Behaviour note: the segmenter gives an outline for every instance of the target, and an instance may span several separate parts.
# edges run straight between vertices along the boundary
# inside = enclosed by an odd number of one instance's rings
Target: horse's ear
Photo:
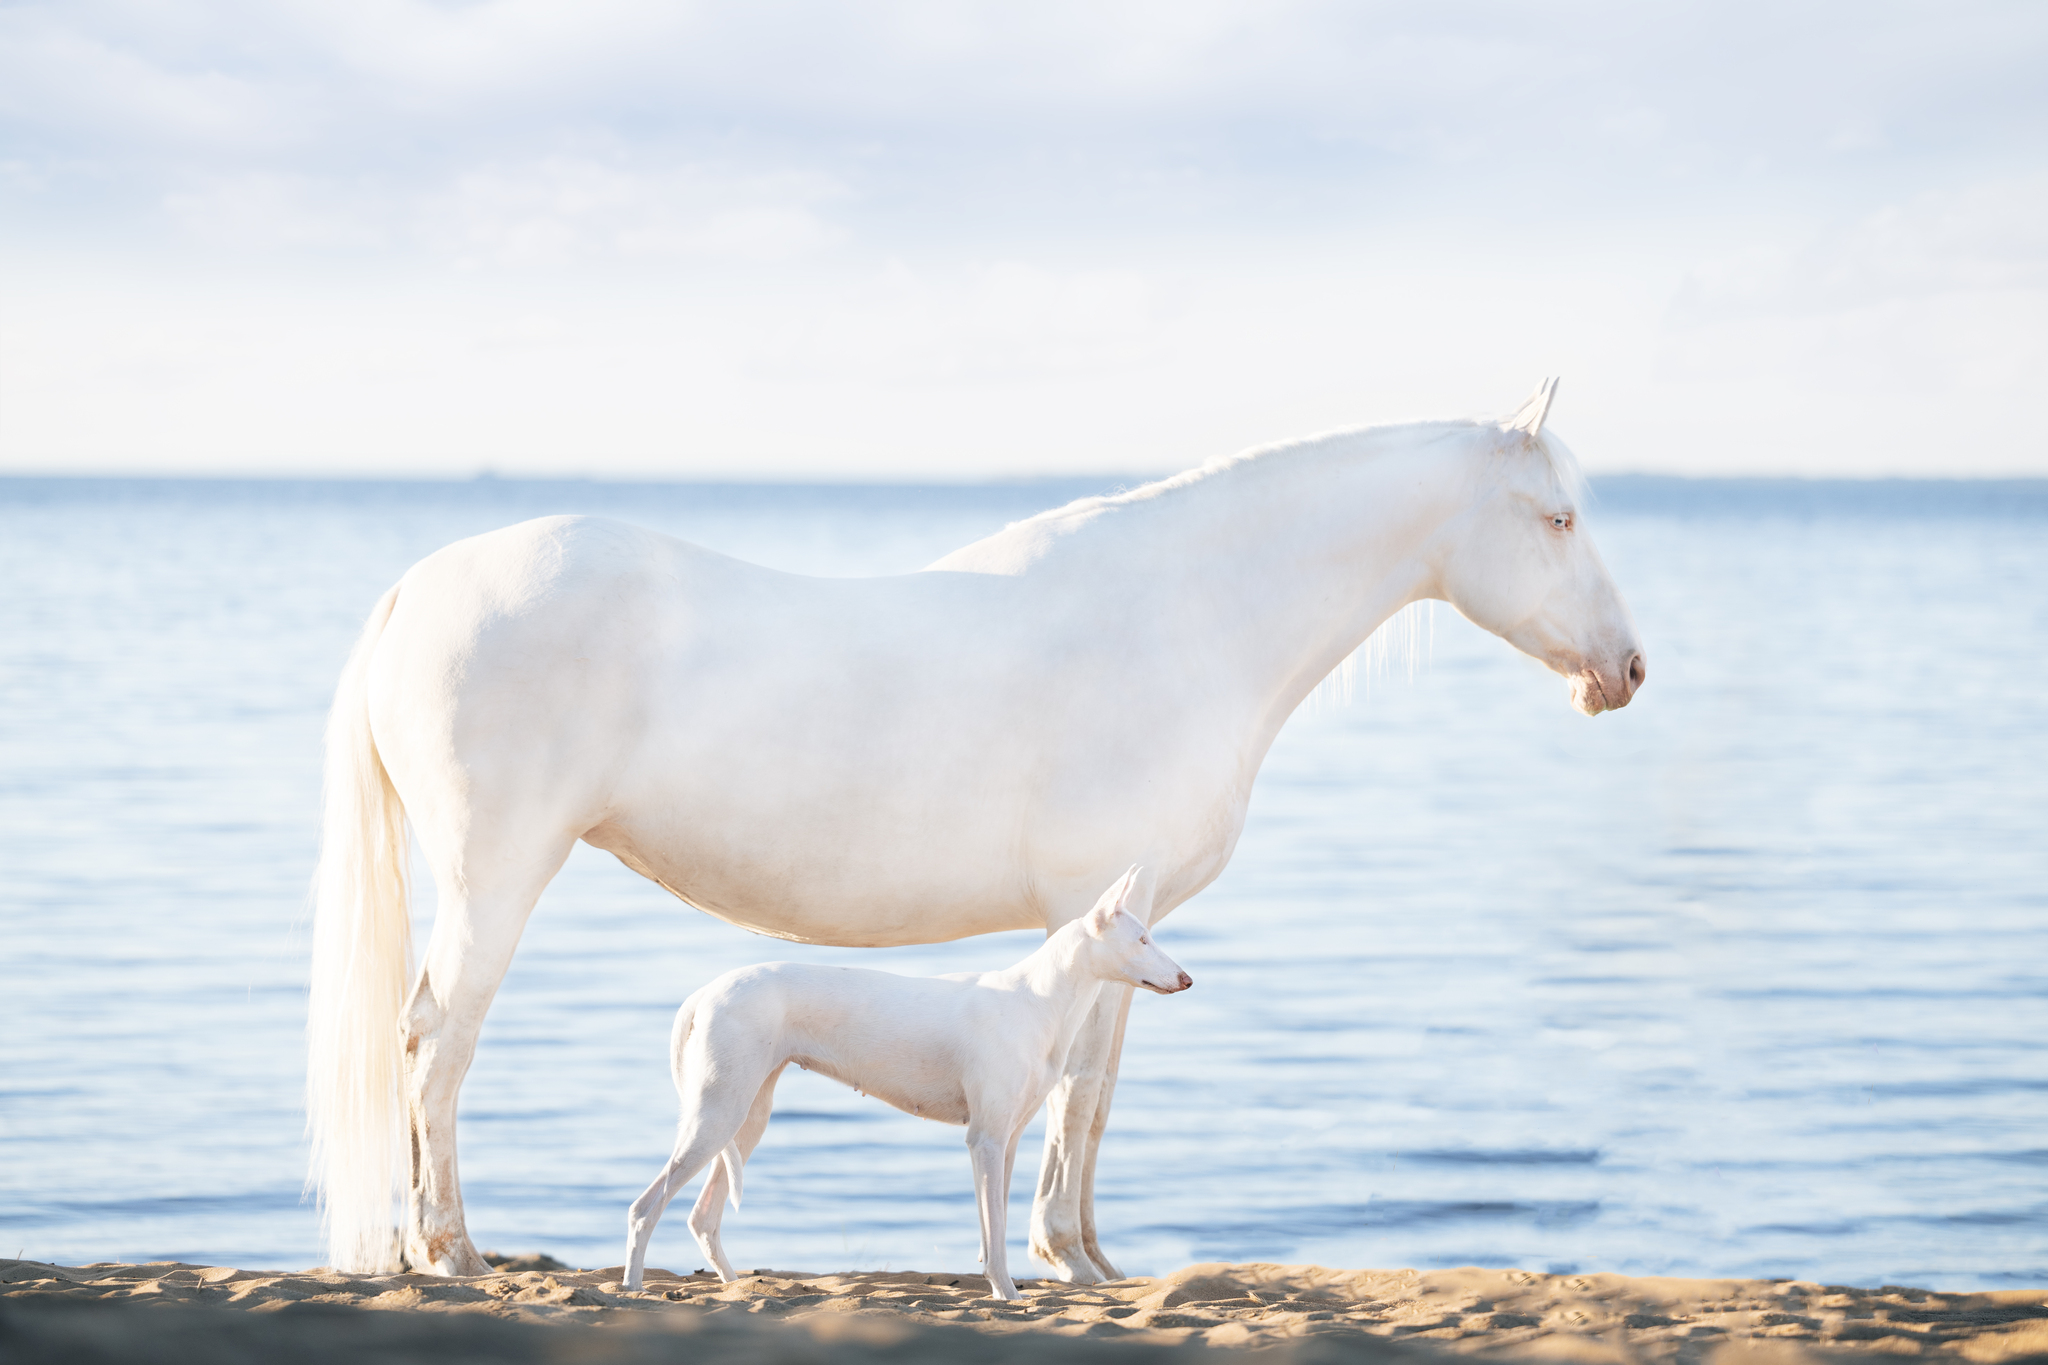
[[[1522,433],[1533,440],[1539,435],[1549,409],[1556,393],[1558,382],[1557,378],[1552,377],[1544,380],[1508,421],[1505,429]]]

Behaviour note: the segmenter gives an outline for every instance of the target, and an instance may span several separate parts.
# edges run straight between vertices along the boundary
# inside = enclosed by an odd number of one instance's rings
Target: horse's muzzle
[[[1628,705],[1647,677],[1646,661],[1640,650],[1631,653],[1620,667],[1612,671],[1588,667],[1571,676],[1572,700],[1575,707],[1588,716],[1619,709]]]

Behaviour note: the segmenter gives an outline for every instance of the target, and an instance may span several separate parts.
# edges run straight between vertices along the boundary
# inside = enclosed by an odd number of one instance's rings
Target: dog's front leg
[[[1015,1301],[1021,1297],[1008,1273],[1005,1240],[1006,1232],[1007,1190],[1003,1179],[1007,1170],[1007,1148],[1004,1134],[976,1127],[969,1129],[968,1142],[980,1218],[985,1271],[993,1298]]]

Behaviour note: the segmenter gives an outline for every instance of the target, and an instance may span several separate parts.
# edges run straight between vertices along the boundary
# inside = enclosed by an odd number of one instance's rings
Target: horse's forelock
[[[1585,477],[1574,454],[1561,440],[1548,433],[1540,433],[1529,442],[1546,462],[1551,472],[1575,507],[1583,501],[1587,487]]]
[[[1557,483],[1570,503],[1576,508],[1583,500],[1587,486],[1585,477],[1574,454],[1560,439],[1548,432],[1533,434],[1510,427],[1498,427],[1493,438],[1495,477],[1510,480],[1525,470],[1530,462],[1540,461],[1546,473]]]

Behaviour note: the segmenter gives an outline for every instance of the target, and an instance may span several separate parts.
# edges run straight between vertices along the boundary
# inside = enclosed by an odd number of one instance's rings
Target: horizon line
[[[1173,476],[1179,470],[992,474],[957,477],[900,474],[844,475],[767,474],[747,476],[720,474],[666,476],[601,473],[508,473],[487,469],[461,474],[175,471],[135,472],[111,471],[57,472],[0,469],[0,483],[254,483],[288,485],[349,484],[391,484],[429,486],[579,484],[616,487],[646,486],[779,488],[946,488],[1021,487],[1082,482],[1152,481]],[[1922,484],[1977,485],[2048,484],[2048,473],[2008,474],[1712,474],[1638,470],[1587,472],[1587,482],[1660,481],[1679,483],[1761,483],[1817,485]]]

